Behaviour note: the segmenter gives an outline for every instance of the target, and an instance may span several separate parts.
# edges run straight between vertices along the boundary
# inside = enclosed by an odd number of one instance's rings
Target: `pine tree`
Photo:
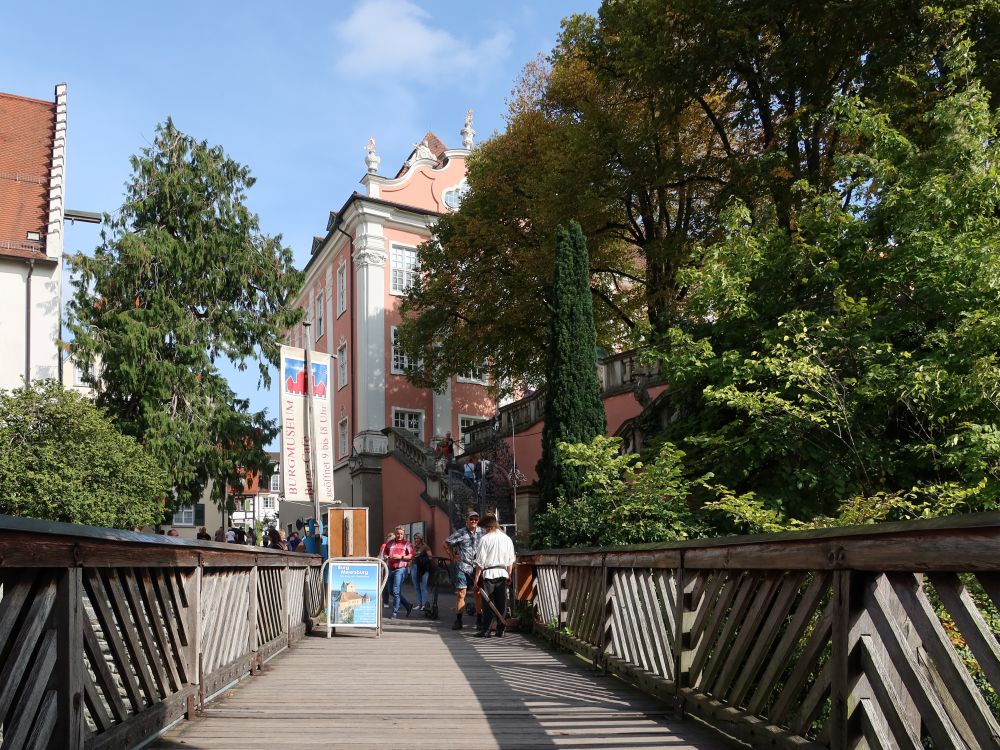
[[[301,274],[295,271],[291,252],[278,238],[261,234],[258,217],[245,206],[246,192],[255,182],[248,168],[229,158],[221,147],[209,145],[179,131],[170,120],[157,128],[154,143],[132,159],[133,172],[120,210],[106,219],[101,244],[92,257],[78,255],[71,259],[77,275],[68,326],[74,337],[74,352],[83,366],[97,365],[96,399],[123,432],[133,437],[168,471],[173,505],[198,503],[209,479],[236,481],[239,469],[271,471],[264,447],[277,433],[276,423],[263,412],[252,413],[246,400],[237,399],[216,365],[224,357],[241,369],[257,363],[262,383],[269,383],[268,365],[277,364],[281,331],[297,321],[299,313],[285,304],[301,283]]]
[[[575,497],[581,485],[582,469],[561,463],[556,449],[559,442],[588,443],[606,431],[606,419],[596,372],[596,339],[590,283],[589,259],[585,237],[579,224],[571,220],[568,230],[560,226],[556,233],[556,263],[554,283],[553,313],[550,322],[546,363],[545,416],[543,435],[543,454],[539,465],[540,511],[544,511],[560,497]]]

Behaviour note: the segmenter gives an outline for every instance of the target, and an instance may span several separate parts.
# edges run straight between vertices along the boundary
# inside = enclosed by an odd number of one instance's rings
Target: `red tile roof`
[[[55,127],[56,105],[51,102],[0,93],[0,255],[30,258],[45,258],[45,239],[49,213],[49,190]],[[27,232],[37,232],[42,240],[35,242],[27,239]]]
[[[444,165],[445,159],[444,154],[448,147],[432,132],[429,130],[422,140],[427,142],[427,145],[437,161],[436,168],[440,168]],[[397,173],[394,179],[397,179],[405,174],[409,169],[409,165],[405,162]],[[407,161],[414,155],[416,148],[409,153]]]

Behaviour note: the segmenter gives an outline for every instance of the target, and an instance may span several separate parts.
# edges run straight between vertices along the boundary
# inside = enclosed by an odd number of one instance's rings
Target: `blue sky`
[[[151,141],[155,125],[170,115],[181,130],[224,147],[233,158],[249,166],[258,181],[248,199],[267,234],[281,234],[302,268],[308,256],[312,236],[324,234],[328,211],[339,208],[364,174],[364,146],[371,135],[376,139],[384,174],[395,170],[426,131],[433,130],[449,147],[461,146],[460,130],[466,109],[474,109],[478,141],[503,128],[506,99],[523,65],[538,53],[550,52],[565,15],[596,11],[598,0],[509,0],[497,3],[455,2],[448,0],[360,0],[356,2],[294,2],[282,8],[275,2],[183,1],[157,4],[58,2],[4,3],[5,44],[0,47],[0,91],[51,100],[55,83],[68,83],[67,207],[100,212],[116,210],[129,169],[129,156]],[[274,416],[277,396],[259,390],[252,371],[229,374],[235,391]],[[90,251],[98,242],[98,230],[91,225],[67,226],[67,252]]]

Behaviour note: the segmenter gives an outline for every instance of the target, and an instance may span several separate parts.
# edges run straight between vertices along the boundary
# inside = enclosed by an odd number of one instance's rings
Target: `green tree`
[[[170,119],[156,130],[154,142],[131,160],[133,170],[120,211],[106,218],[101,244],[91,258],[81,254],[72,257],[76,289],[69,311],[75,353],[85,366],[97,363],[96,398],[124,433],[134,437],[168,470],[174,506],[198,502],[208,479],[236,481],[239,469],[266,472],[269,464],[263,447],[277,434],[275,424],[264,412],[252,413],[247,402],[236,398],[218,369],[219,359],[228,358],[241,370],[256,361],[262,383],[269,383],[268,365],[277,364],[281,331],[296,322],[299,313],[285,304],[301,283],[301,274],[294,270],[291,252],[279,239],[261,234],[258,219],[245,205],[246,191],[255,183],[248,169],[226,156],[221,147],[208,145],[178,131]]]
[[[63,389],[56,381],[35,381],[31,386],[0,392],[0,514],[126,529],[154,524],[161,520],[169,489],[167,474],[154,458],[133,439],[120,433],[103,411],[76,393]]]
[[[556,233],[555,307],[551,318],[547,343],[544,422],[542,441],[542,457],[539,463],[540,509],[544,509],[561,497],[575,497],[580,491],[582,477],[579,467],[564,463],[556,447],[561,442],[585,443],[606,432],[606,418],[596,371],[596,343],[589,280],[589,264],[586,241],[578,222],[570,222],[568,230],[560,227]]]
[[[811,520],[822,516],[874,520],[993,508],[1000,493],[1000,261],[1000,164],[995,117],[986,93],[975,81],[969,43],[962,43],[942,61],[941,97],[916,121],[897,126],[890,114],[851,96],[833,103],[831,115],[838,129],[861,146],[833,161],[834,179],[827,190],[796,182],[797,230],[788,232],[775,211],[768,221],[736,203],[727,218],[727,240],[705,247],[695,268],[683,274],[690,293],[683,320],[660,351],[672,389],[674,417],[663,436],[685,447],[692,473],[711,471],[736,492],[754,492],[756,505],[743,510],[770,510],[785,518]]]
[[[580,493],[575,497],[562,497],[532,520],[532,545],[537,548],[596,547],[696,538],[708,535],[711,530],[708,515],[691,506],[689,501],[696,487],[708,487],[708,476],[693,480],[687,477],[683,464],[684,454],[669,443],[662,445],[652,461],[643,465],[637,454],[621,454],[621,439],[599,436],[589,443],[573,444],[561,443],[557,446],[562,462],[581,471]]]
[[[622,81],[601,75],[586,55],[595,19],[578,15],[566,21],[561,41],[548,60],[529,63],[511,101],[507,129],[480,145],[469,159],[469,190],[458,212],[440,218],[433,239],[420,250],[425,274],[406,299],[406,310],[413,314],[400,328],[405,346],[424,357],[424,381],[434,385],[486,358],[498,380],[538,382],[544,372],[544,356],[535,343],[544,336],[552,308],[555,228],[578,218],[588,241],[591,259],[589,279],[599,346],[610,350],[623,348],[647,325],[664,328],[672,318],[682,292],[675,285],[676,271],[684,266],[696,240],[710,237],[715,227],[705,219],[720,182],[717,172],[725,155],[714,131],[700,113],[690,106],[668,117],[651,97],[627,89]]]

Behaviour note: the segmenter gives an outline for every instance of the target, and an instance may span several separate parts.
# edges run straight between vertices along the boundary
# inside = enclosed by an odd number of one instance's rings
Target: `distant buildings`
[[[0,92],[0,322],[0,389],[16,388],[24,382],[44,378],[59,378],[62,275],[64,240],[67,104],[65,83],[55,86],[54,101],[44,101]]]

